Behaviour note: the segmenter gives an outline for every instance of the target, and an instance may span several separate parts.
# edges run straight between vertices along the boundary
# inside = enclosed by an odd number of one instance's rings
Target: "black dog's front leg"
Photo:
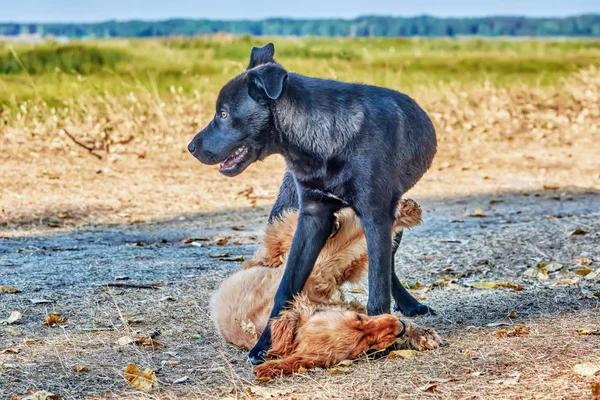
[[[303,288],[312,270],[317,258],[333,228],[334,220],[334,214],[340,207],[334,204],[302,199],[297,227],[294,236],[284,273],[275,296],[274,303],[269,322],[262,333],[257,343],[249,353],[248,357],[250,362],[255,365],[262,363],[266,358],[267,352],[271,345],[270,320],[276,317]]]

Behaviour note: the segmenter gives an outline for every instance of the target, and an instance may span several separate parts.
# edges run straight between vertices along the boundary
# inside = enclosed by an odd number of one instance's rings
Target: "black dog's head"
[[[217,99],[215,116],[207,126],[197,134],[188,146],[188,150],[202,163],[212,165],[220,163],[219,171],[225,176],[234,176],[239,174],[255,161],[264,158],[273,152],[272,147],[275,137],[270,104],[280,98],[285,89],[288,75],[287,71],[274,61],[274,47],[271,43],[261,48],[253,48],[247,70],[231,80],[222,88]]]

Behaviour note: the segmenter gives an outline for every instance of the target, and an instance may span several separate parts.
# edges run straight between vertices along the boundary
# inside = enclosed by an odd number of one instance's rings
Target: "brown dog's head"
[[[272,348],[269,354],[275,356],[286,357],[293,354],[313,358],[322,362],[328,367],[342,360],[354,358],[370,350],[382,350],[392,345],[402,331],[402,324],[395,316],[387,314],[372,317],[352,311],[337,309],[327,309],[319,310],[312,306],[300,303],[296,301],[293,308],[285,311],[281,317],[272,323]]]

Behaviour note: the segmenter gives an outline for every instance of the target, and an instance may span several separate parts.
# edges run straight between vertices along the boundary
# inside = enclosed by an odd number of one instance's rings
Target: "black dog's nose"
[[[196,146],[194,142],[190,142],[190,144],[188,146],[188,151],[193,154],[196,148]]]

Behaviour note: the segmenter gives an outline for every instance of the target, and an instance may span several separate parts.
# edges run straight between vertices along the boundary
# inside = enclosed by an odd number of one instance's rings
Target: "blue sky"
[[[1,0],[0,13],[0,22],[89,22],[116,19],[120,20],[135,19],[155,20],[177,17],[223,19],[258,19],[277,16],[300,18],[336,17],[347,18],[368,14],[403,16],[410,16],[426,14],[437,16],[456,16],[513,15],[540,16],[562,16],[586,13],[600,13],[600,0],[416,0],[330,0],[298,0],[292,1],[274,0],[85,0]]]

